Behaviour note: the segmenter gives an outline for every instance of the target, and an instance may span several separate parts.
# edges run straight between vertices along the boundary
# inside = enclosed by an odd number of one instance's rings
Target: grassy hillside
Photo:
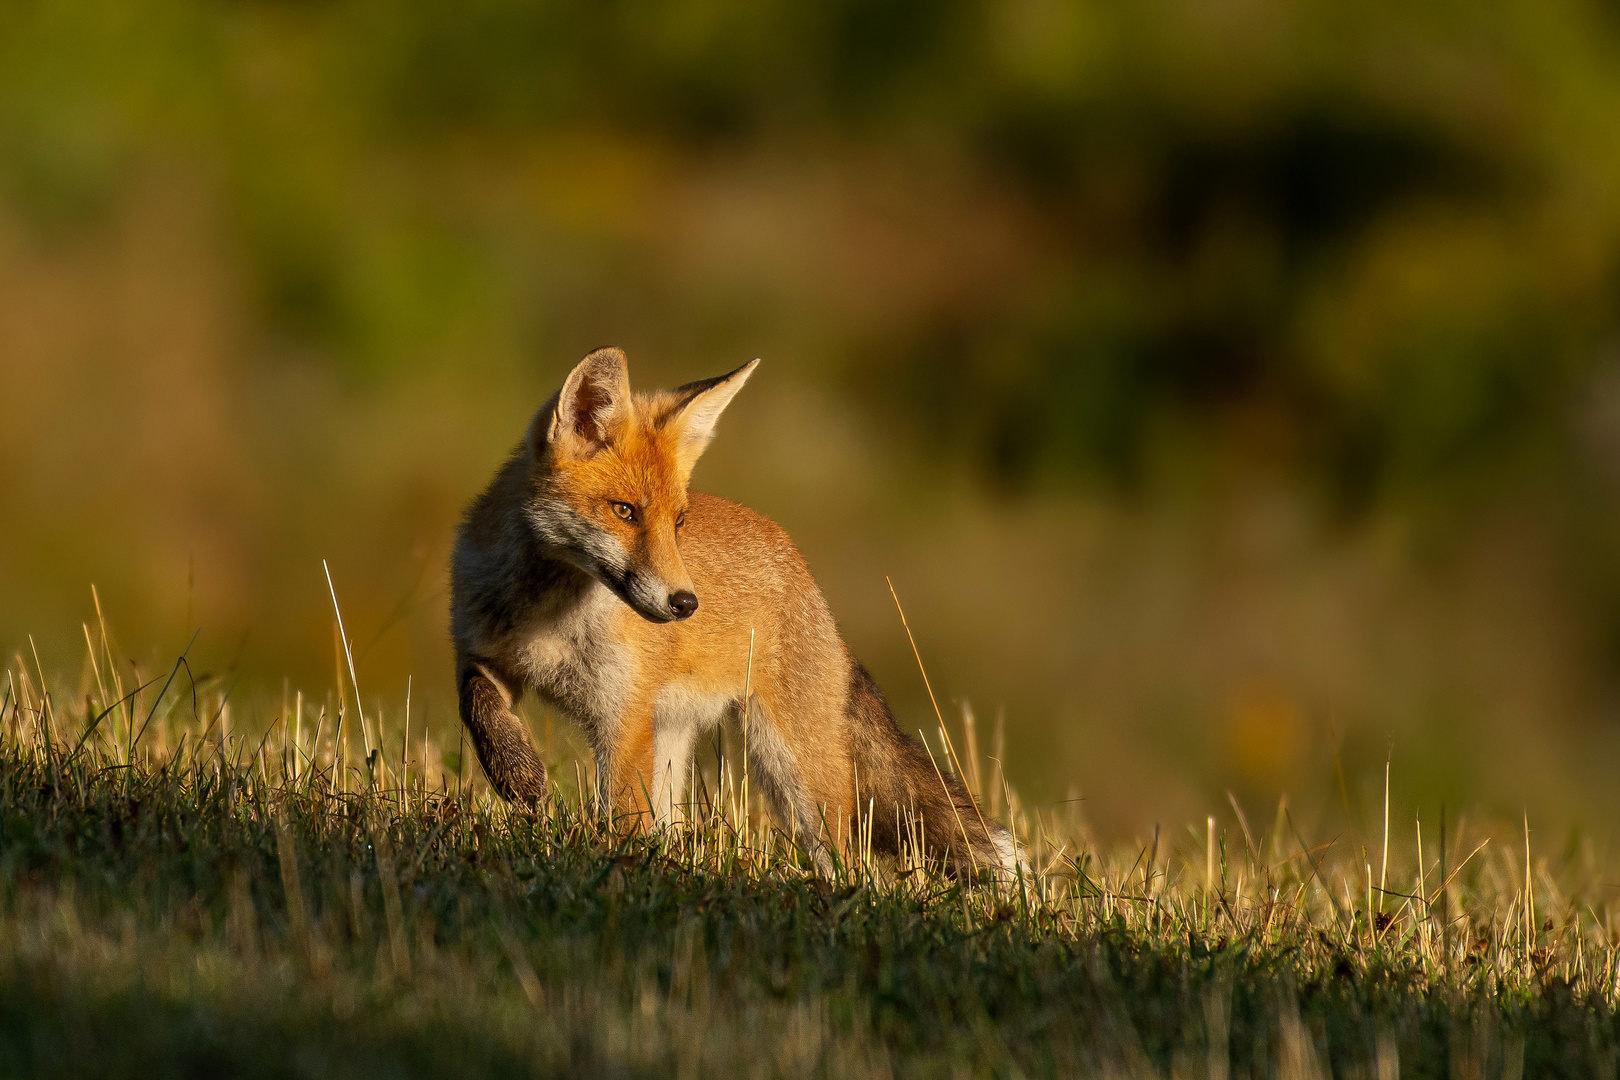
[[[1156,835],[1148,848],[1098,852],[1064,808],[1044,813],[983,793],[1020,830],[1032,868],[1017,882],[959,881],[855,852],[831,880],[815,877],[748,804],[746,774],[701,773],[686,824],[628,837],[598,817],[567,775],[543,815],[510,811],[445,766],[453,751],[339,707],[338,720],[297,706],[246,731],[217,689],[191,682],[183,665],[138,692],[96,665],[86,693],[44,692],[38,671],[8,671],[0,732],[0,1073],[7,1076],[1024,1075],[1396,1076],[1612,1075],[1620,1039],[1613,875],[1573,857],[1549,862],[1526,842],[1459,823],[1413,832],[1423,854],[1381,840],[1369,851],[1301,833],[1284,805],[1272,835],[1216,833],[1212,820],[1178,840]],[[992,786],[968,731],[941,755],[983,790]]]

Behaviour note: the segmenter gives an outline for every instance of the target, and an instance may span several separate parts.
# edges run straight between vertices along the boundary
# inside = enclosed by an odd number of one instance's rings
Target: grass
[[[1033,811],[984,771],[971,723],[943,759],[1016,826],[1032,865],[1018,882],[964,881],[855,852],[831,877],[815,875],[750,803],[729,768],[702,778],[683,824],[627,836],[593,812],[580,771],[539,815],[512,810],[456,775],[454,750],[338,705],[334,716],[293,703],[248,725],[232,718],[221,687],[177,673],[136,688],[121,684],[106,639],[87,636],[91,655],[76,689],[18,658],[0,695],[0,1076],[1042,1076],[1614,1076],[1620,1035],[1615,897],[1595,866],[1547,864],[1522,837],[1458,824],[1371,853],[1305,839],[1284,804],[1269,835],[1224,835],[1209,820],[1182,841],[1100,850],[1071,815]]]

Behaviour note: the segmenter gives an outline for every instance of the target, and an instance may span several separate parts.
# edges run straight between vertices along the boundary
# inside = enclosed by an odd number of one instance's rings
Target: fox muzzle
[[[672,618],[677,621],[689,618],[698,608],[699,602],[695,594],[687,590],[681,590],[671,594],[668,599],[668,603]]]

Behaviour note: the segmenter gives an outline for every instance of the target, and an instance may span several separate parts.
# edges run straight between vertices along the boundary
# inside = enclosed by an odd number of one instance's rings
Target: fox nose
[[[672,594],[668,597],[669,610],[676,621],[687,619],[696,611],[699,605],[698,599],[692,592],[683,590]]]

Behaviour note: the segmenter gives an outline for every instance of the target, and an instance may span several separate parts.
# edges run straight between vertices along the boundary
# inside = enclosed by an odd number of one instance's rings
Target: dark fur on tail
[[[865,666],[853,662],[847,705],[851,726],[857,786],[858,813],[864,828],[870,804],[872,849],[898,854],[913,842],[907,831],[908,819],[921,821],[924,850],[929,859],[942,859],[953,873],[1007,868],[1013,852],[1012,838],[1003,828],[982,816],[973,798],[946,763],[935,764],[924,747],[901,730],[883,694]]]
[[[458,669],[458,682],[460,714],[488,779],[500,796],[514,803],[533,805],[545,796],[547,788],[547,769],[535,750],[523,724],[511,709],[516,696],[485,665],[465,663]]]

